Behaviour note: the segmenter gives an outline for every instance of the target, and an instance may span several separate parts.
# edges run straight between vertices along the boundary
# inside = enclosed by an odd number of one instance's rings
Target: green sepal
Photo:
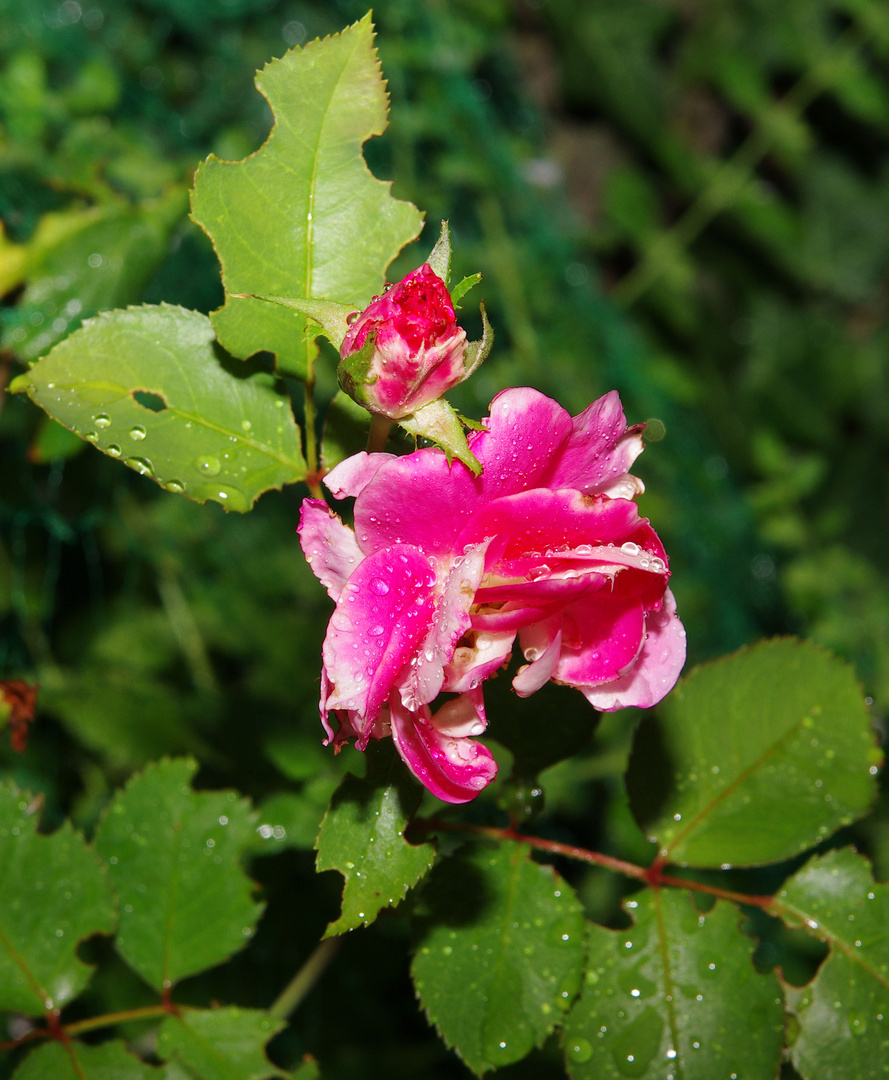
[[[354,401],[371,412],[375,412],[366,393],[366,387],[376,382],[379,377],[371,374],[372,360],[375,352],[376,330],[370,330],[363,345],[360,349],[341,359],[337,367],[337,378],[340,388]]]
[[[447,286],[450,275],[451,249],[448,221],[444,219],[441,223],[440,235],[429,256],[425,261],[433,271]]]
[[[451,293],[451,299],[456,309],[461,299],[482,280],[482,274],[479,272],[464,277],[458,284]]]
[[[481,475],[482,465],[470,450],[459,417],[453,408],[443,399],[439,399],[424,406],[409,416],[397,421],[403,430],[416,437],[423,437],[429,439],[445,451],[449,463],[455,458],[462,462],[475,475]]]
[[[489,355],[493,344],[494,336],[493,330],[487,318],[483,302],[479,307],[483,325],[483,334],[481,339],[467,344],[464,355],[464,380],[471,376]]]
[[[236,299],[256,299],[276,304],[297,311],[306,316],[321,329],[322,333],[339,351],[348,330],[348,316],[355,313],[355,307],[331,301],[308,298],[297,298],[267,295],[247,294],[229,294]]]

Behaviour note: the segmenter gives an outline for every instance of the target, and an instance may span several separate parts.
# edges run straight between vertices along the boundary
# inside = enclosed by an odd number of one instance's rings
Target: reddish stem
[[[565,844],[519,833],[512,826],[507,829],[434,819],[427,823],[416,823],[416,827],[422,827],[424,831],[468,832],[498,840],[508,840],[527,844],[534,849],[605,867],[645,883],[655,889],[664,886],[689,889],[736,902],[768,909],[774,902],[774,897],[742,893],[695,881],[664,874],[661,869],[668,863],[661,855],[647,868],[607,855],[577,846]]]

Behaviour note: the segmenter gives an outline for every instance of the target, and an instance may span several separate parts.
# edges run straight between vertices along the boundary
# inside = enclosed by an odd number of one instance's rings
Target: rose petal
[[[486,543],[480,545],[473,551],[451,564],[432,622],[416,657],[416,661],[408,678],[401,688],[401,699],[406,709],[413,710],[434,700],[444,684],[444,667],[451,659],[457,642],[470,626],[469,612],[484,569]]]
[[[363,551],[374,551],[399,543],[410,543],[431,555],[450,555],[461,550],[454,541],[471,514],[496,498],[535,487],[537,479],[571,431],[570,416],[555,402],[529,387],[501,392],[493,401],[487,430],[469,436],[470,447],[483,466],[482,476],[474,477],[459,461],[449,465],[442,450],[423,449],[404,457],[386,461],[362,490],[355,504],[355,528]],[[486,539],[478,534],[471,543]]]
[[[394,455],[383,453],[370,454],[362,451],[346,459],[333,468],[324,478],[324,484],[338,500],[350,497],[357,497],[379,470],[388,461],[398,460]]]
[[[403,545],[365,558],[346,583],[330,621],[322,650],[324,666],[332,688],[324,706],[329,710],[347,709],[358,715],[352,722],[363,731],[374,720],[424,636],[435,608],[433,586],[435,578],[431,565],[422,553]]]
[[[628,471],[633,462],[642,451],[641,425],[628,429],[618,393],[611,391],[591,404],[584,412],[572,418],[572,432],[541,486],[553,488],[574,488],[586,494],[598,493],[626,497],[625,492],[632,488],[635,495],[645,489],[640,480],[629,476]]]
[[[558,682],[577,687],[586,687],[619,679],[639,654],[645,635],[645,618],[642,604],[634,600],[601,592],[569,606],[564,613],[563,648],[554,676]]]
[[[656,704],[673,688],[686,658],[686,636],[684,628],[676,613],[675,600],[669,588],[665,593],[661,611],[649,613],[646,622],[646,637],[639,655],[632,669],[619,680],[600,686],[578,686],[594,707],[602,711],[611,711],[631,706],[647,708]]]
[[[512,683],[513,688],[519,697],[526,697],[542,687],[553,675],[560,655],[562,640],[562,616],[556,616],[529,627],[520,633],[520,645],[525,656],[530,663],[520,668]]]
[[[301,546],[306,559],[315,574],[327,590],[332,599],[336,601],[349,577],[364,557],[356,542],[354,534],[328,506],[320,500],[304,499],[301,509],[298,531]]]
[[[392,736],[398,751],[412,773],[433,795],[446,802],[463,803],[475,798],[496,776],[497,766],[488,748],[471,738],[454,738],[438,731],[431,721],[427,705],[417,714],[405,709],[394,697],[391,706]]]

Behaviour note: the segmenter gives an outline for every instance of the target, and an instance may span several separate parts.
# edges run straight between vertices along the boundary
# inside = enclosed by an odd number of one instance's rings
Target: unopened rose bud
[[[466,334],[456,323],[454,307],[445,282],[425,263],[370,304],[351,325],[342,343],[338,379],[343,390],[371,412],[397,420],[406,417],[439,398],[469,375],[465,362]]]

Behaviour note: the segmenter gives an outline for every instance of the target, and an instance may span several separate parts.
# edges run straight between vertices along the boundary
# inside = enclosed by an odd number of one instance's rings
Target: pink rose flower
[[[425,263],[372,302],[350,327],[342,343],[338,378],[343,390],[370,411],[398,421],[437,399],[466,377],[464,362],[467,335],[456,323],[454,307],[444,282]],[[372,351],[369,356],[360,353],[372,334]]]
[[[321,500],[304,500],[299,533],[307,560],[336,603],[322,649],[321,721],[336,746],[353,737],[361,750],[370,739],[390,735],[412,773],[440,799],[456,803],[470,800],[496,776],[496,765],[488,749],[473,738],[486,730],[482,683],[508,660],[516,637],[526,662],[512,681],[516,693],[526,697],[549,680],[578,688],[599,711],[656,704],[674,684],[685,660],[685,637],[670,590],[666,555],[658,537],[632,500],[643,486],[628,470],[642,448],[640,425],[628,429],[617,392],[610,392],[575,417],[534,389],[505,390],[494,399],[485,430],[469,435],[470,447],[484,467],[479,477],[435,448],[403,456],[359,453],[338,465],[324,481],[337,498],[354,497],[354,532]],[[430,707],[441,692],[456,694],[433,713]]]

